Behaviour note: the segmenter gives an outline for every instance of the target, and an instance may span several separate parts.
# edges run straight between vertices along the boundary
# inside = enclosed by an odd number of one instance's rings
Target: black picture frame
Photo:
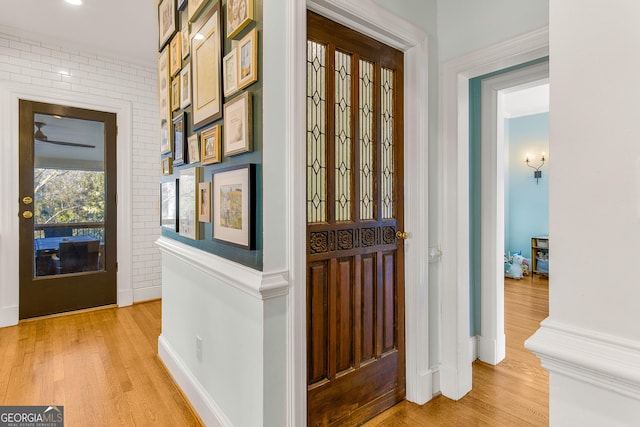
[[[173,166],[182,165],[186,163],[187,149],[187,137],[186,120],[187,112],[182,112],[173,118],[173,125],[172,125],[174,149],[173,156]]]
[[[212,174],[211,208],[212,212],[212,238],[216,241],[249,250],[254,250],[256,243],[256,164],[245,164],[237,166],[216,170]],[[242,219],[240,223],[233,223],[233,217]]]
[[[178,29],[178,16],[176,8],[176,0],[160,0],[158,3],[158,51],[162,51],[164,47],[171,39]]]

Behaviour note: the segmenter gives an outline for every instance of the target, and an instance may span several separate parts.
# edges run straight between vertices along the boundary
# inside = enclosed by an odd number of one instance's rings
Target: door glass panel
[[[307,61],[307,214],[309,223],[316,223],[326,221],[326,156],[326,46],[308,40]]]
[[[375,198],[374,189],[374,156],[373,141],[374,129],[373,74],[373,64],[367,61],[360,60],[359,73],[359,107],[360,115],[359,119],[360,125],[360,191],[360,220],[374,220],[374,202]]]
[[[104,123],[100,122],[42,114],[34,114],[34,182],[33,195],[34,237],[34,273],[36,278],[64,274],[104,270],[105,194],[104,142],[105,134]]]
[[[394,94],[394,71],[386,68],[382,68],[381,75],[381,109],[382,163],[382,215],[383,219],[390,219],[394,218],[394,176],[395,170],[393,129],[394,127],[394,112],[393,108]]]
[[[340,52],[336,51],[335,56],[335,171],[335,213],[337,221],[346,221],[351,220],[351,137],[352,133],[351,118],[351,56]]]

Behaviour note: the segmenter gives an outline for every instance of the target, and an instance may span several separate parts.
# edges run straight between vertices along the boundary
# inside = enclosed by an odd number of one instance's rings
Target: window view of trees
[[[105,207],[105,188],[103,171],[91,171],[35,168],[34,173],[34,193],[35,197],[34,212],[36,224],[75,223],[92,222],[103,222]]]

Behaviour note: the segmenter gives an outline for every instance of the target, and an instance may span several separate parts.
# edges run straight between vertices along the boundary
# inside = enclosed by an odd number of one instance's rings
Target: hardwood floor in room
[[[16,326],[0,329],[0,405],[64,405],[66,426],[197,426],[201,424],[164,368],[157,355],[157,341],[161,327],[161,301],[154,301],[118,309],[112,308],[22,322]]]
[[[505,311],[506,359],[496,366],[477,361],[473,364],[473,390],[457,402],[442,396],[438,396],[422,406],[407,402],[402,402],[366,423],[365,427],[434,426],[545,426],[549,425],[548,414],[548,374],[540,365],[540,360],[524,348],[524,341],[537,330],[541,321],[548,316],[548,279],[535,275],[533,281],[528,276],[521,280],[505,279]]]

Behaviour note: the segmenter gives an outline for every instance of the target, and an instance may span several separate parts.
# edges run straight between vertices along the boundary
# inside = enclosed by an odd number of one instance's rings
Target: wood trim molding
[[[469,264],[458,260],[468,258],[469,250],[469,152],[468,148],[469,134],[468,114],[469,108],[469,79],[548,55],[548,26],[505,41],[452,59],[444,63],[441,68],[439,147],[443,184],[439,201],[442,235],[442,249],[441,304],[442,310],[441,325],[441,353],[440,380],[442,394],[455,400],[460,399],[472,389],[472,369],[467,357],[469,332]]]
[[[116,113],[119,131],[117,139],[117,190],[119,202],[117,207],[118,225],[118,241],[117,246],[119,266],[117,277],[118,305],[124,306],[133,304],[132,273],[132,245],[131,236],[133,212],[131,183],[132,179],[132,150],[133,130],[132,126],[133,116],[132,106],[130,102],[105,97],[25,84],[11,81],[0,81],[0,111],[9,112],[0,116],[0,141],[17,141],[19,133],[18,124],[18,100],[22,99]],[[0,311],[8,313],[0,318],[0,327],[18,324],[18,310],[12,311],[19,306],[19,282],[18,271],[15,267],[18,263],[18,234],[19,222],[16,214],[16,205],[4,202],[0,208],[0,251],[3,255],[0,259]],[[0,159],[0,200],[18,200],[18,145],[6,143],[3,148],[5,154]]]
[[[288,273],[283,271],[268,273],[261,272],[193,247],[165,237],[160,237],[155,243],[163,253],[173,256],[201,271],[260,300],[265,300],[287,295],[289,291]]]
[[[525,346],[541,359],[543,367],[551,373],[557,373],[602,389],[606,389],[631,398],[640,401],[640,369],[640,342],[626,339],[596,331],[579,328],[548,318],[542,322],[539,330],[525,342]]]

